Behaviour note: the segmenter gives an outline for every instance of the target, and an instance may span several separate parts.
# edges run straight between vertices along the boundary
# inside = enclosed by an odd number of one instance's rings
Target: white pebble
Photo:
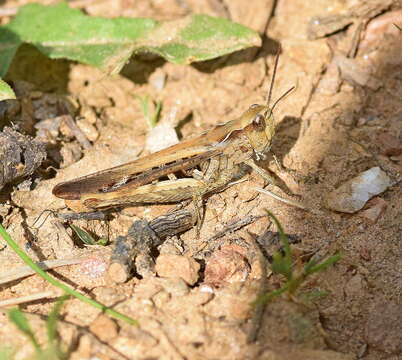
[[[326,201],[329,208],[336,211],[348,213],[353,213],[363,208],[367,201],[376,195],[380,194],[393,184],[392,182],[385,172],[378,167],[373,167],[341,185],[340,187],[328,194]]]

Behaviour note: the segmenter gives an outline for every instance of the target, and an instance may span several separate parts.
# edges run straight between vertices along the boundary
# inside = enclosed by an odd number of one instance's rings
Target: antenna
[[[272,113],[277,104],[284,98],[292,91],[297,87],[293,86],[289,89],[278,98],[275,102],[270,110],[271,114]]]
[[[277,104],[291,92],[297,87],[293,86],[280,96],[274,103],[272,107],[273,108],[269,108],[269,104],[272,96],[272,92],[275,79],[278,65],[279,58],[281,50],[281,45],[279,44],[275,59],[275,60],[272,77],[267,100],[267,109],[265,113],[265,117],[269,114],[270,117],[272,115],[273,111]]]
[[[281,50],[281,45],[279,44],[276,55],[275,60],[272,77],[268,94],[267,101],[267,106],[269,109],[269,106],[272,94],[274,82],[275,82],[275,78],[277,70],[279,58]]]

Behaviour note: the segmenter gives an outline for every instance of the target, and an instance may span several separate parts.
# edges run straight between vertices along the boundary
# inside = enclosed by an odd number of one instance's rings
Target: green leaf
[[[292,268],[291,250],[288,239],[279,221],[270,211],[266,210],[268,215],[270,216],[275,223],[278,229],[279,235],[280,240],[282,244],[284,252],[284,256],[279,252],[275,252],[273,255],[273,259],[271,267],[273,272],[281,274],[285,276],[289,280],[291,280],[293,275]]]
[[[321,298],[325,297],[329,295],[329,292],[325,291],[326,290],[313,289],[313,290],[305,292],[301,294],[300,293],[300,298],[303,302],[310,303]]]
[[[106,241],[102,238],[97,241],[86,231],[77,226],[71,224],[70,226],[77,235],[81,240],[84,244],[89,245],[101,245],[103,246],[107,244],[107,238]]]
[[[70,296],[64,295],[59,298],[53,307],[52,311],[50,313],[46,322],[46,327],[48,339],[48,345],[44,352],[46,353],[44,359],[63,359],[67,358],[66,354],[63,351],[60,340],[58,336],[57,330],[57,326],[61,309],[64,303]]]
[[[307,275],[322,271],[326,269],[334,264],[338,261],[339,261],[341,257],[340,253],[330,257],[320,263],[313,258],[305,265],[304,272]]]
[[[106,246],[109,242],[110,241],[106,238],[100,238],[96,241],[96,245],[101,246]]]
[[[46,324],[47,333],[48,337],[49,343],[54,343],[57,339],[57,324],[59,317],[60,312],[62,307],[64,303],[69,297],[70,296],[64,295],[58,299],[48,317]]]
[[[274,299],[287,291],[288,291],[288,286],[286,283],[285,285],[278,289],[270,292],[264,293],[258,296],[251,304],[253,306],[262,305],[266,304],[270,302]]]
[[[317,259],[312,258],[304,267],[302,272],[295,272],[293,269],[291,259],[292,255],[288,239],[281,225],[275,216],[270,211],[266,210],[267,214],[271,217],[277,226],[281,242],[284,250],[284,255],[277,251],[273,255],[273,260],[271,266],[273,272],[284,275],[286,278],[286,282],[279,289],[260,295],[252,304],[254,305],[265,304],[271,301],[275,298],[286,292],[290,294],[294,294],[300,286],[301,286],[308,276],[316,272],[319,272],[324,270],[338,261],[341,256],[337,254],[328,258],[321,262]],[[311,293],[311,298],[327,295],[323,292],[316,292],[315,294]]]
[[[18,35],[8,29],[7,26],[0,26],[0,76],[4,76],[7,71],[18,48],[23,42]]]
[[[272,259],[271,270],[275,273],[284,275],[289,281],[292,277],[292,270],[291,265],[286,259],[280,252],[275,252],[273,255],[273,261]]]
[[[146,96],[137,96],[135,97],[139,100],[141,109],[143,113],[144,117],[150,128],[151,128],[155,127],[160,118],[160,114],[162,107],[162,103],[158,101],[156,102],[152,101],[148,95],[144,95]],[[151,114],[150,105],[154,108],[154,110]]]
[[[0,101],[5,100],[11,99],[15,99],[16,97],[12,89],[6,82],[1,79],[0,80]],[[1,63],[1,59],[0,61]]]
[[[8,311],[8,317],[11,322],[13,322],[16,327],[27,336],[33,345],[36,351],[40,353],[41,349],[29,324],[28,321],[25,316],[18,308],[15,308]]]
[[[0,76],[5,74],[19,46],[23,43],[30,43],[51,58],[65,58],[100,67],[111,73],[118,73],[134,52],[153,52],[163,57],[170,62],[183,64],[210,59],[252,46],[258,46],[262,43],[259,35],[254,31],[246,27],[221,18],[216,18],[205,15],[192,15],[177,20],[161,22],[145,18],[117,18],[111,19],[86,16],[78,10],[69,8],[64,2],[53,6],[46,6],[38,4],[28,4],[20,8],[18,14],[6,25],[0,27]]]
[[[1,345],[0,348],[0,360],[11,360],[15,359],[15,349],[12,348],[12,347],[5,345]]]

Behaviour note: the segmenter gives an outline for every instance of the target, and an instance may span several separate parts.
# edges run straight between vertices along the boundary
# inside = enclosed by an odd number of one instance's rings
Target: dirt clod
[[[242,282],[246,280],[250,272],[251,268],[243,254],[239,251],[238,246],[228,245],[216,251],[212,255],[207,261],[205,271],[205,283],[208,283],[218,287],[227,283],[238,282]]]
[[[4,187],[5,184],[32,175],[46,157],[46,153],[44,145],[31,137],[24,135],[9,127],[5,127],[0,134],[0,189]]]
[[[390,134],[391,133],[383,133],[378,136],[379,145],[380,145],[382,149],[382,153],[387,156],[397,156],[402,154],[402,141],[395,136]]]
[[[175,278],[181,278],[185,281],[190,285],[194,285],[198,281],[200,266],[198,262],[191,258],[185,256],[170,254],[162,254],[157,258],[155,266],[156,271],[158,275],[162,277]]]
[[[89,328],[98,338],[102,341],[108,342],[114,339],[118,334],[118,327],[116,322],[109,317],[105,315],[101,314],[92,322]]]
[[[374,223],[382,216],[387,207],[387,202],[381,198],[377,197],[367,203],[368,208],[360,212],[360,215],[365,218]]]

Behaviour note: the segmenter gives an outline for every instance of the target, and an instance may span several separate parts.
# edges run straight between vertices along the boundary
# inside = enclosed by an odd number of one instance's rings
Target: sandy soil
[[[134,327],[118,322],[75,300],[68,300],[63,307],[59,327],[61,338],[71,351],[71,359],[198,359],[332,360],[361,359],[369,360],[400,359],[402,348],[401,288],[401,198],[400,175],[402,168],[402,35],[392,24],[402,25],[401,3],[345,1],[257,0],[252,3],[239,0],[127,1],[81,1],[87,14],[103,16],[151,16],[157,19],[172,19],[194,12],[228,17],[261,32],[264,46],[192,66],[177,66],[150,55],[134,57],[118,76],[109,77],[86,65],[49,60],[27,48],[21,50],[8,75],[15,84],[20,103],[12,119],[32,136],[38,136],[37,123],[44,123],[48,158],[34,176],[32,184],[2,189],[0,209],[3,224],[15,240],[34,260],[63,259],[84,259],[80,264],[57,268],[52,274],[87,295],[138,320],[141,326]],[[43,210],[65,211],[65,204],[50,193],[57,183],[132,160],[148,151],[147,142],[154,142],[137,97],[147,95],[153,100],[162,102],[161,124],[176,131],[180,138],[186,138],[238,116],[252,104],[264,101],[271,78],[275,51],[279,42],[282,49],[273,95],[274,100],[295,84],[296,90],[280,102],[274,112],[278,130],[271,149],[290,172],[279,169],[272,160],[267,165],[310,210],[304,211],[255,192],[253,188],[264,184],[256,174],[207,200],[205,220],[198,238],[195,228],[168,240],[159,247],[157,259],[158,276],[135,277],[123,284],[115,284],[106,271],[114,239],[124,234],[135,219],[154,219],[168,210],[167,206],[131,207],[115,213],[109,222],[79,220],[73,222],[99,237],[108,236],[112,244],[105,247],[80,245],[68,226],[63,226],[52,216],[32,226]],[[271,290],[279,287],[283,280],[277,276],[264,277],[265,268],[248,251],[259,235],[278,231],[268,218],[261,219],[238,231],[229,232],[212,244],[205,242],[229,224],[250,215],[263,215],[265,209],[272,211],[295,242],[292,246],[295,264],[301,266],[314,254],[324,257],[340,252],[343,256],[337,264],[305,282],[295,298],[283,296],[270,303],[260,317],[261,327],[254,342],[247,341],[255,321],[255,308],[250,304],[261,291],[262,282]],[[336,212],[327,208],[326,199],[333,190],[364,171],[377,166],[385,172],[393,184],[369,201],[363,209],[352,213]],[[0,299],[15,298],[51,290],[52,296],[20,305],[42,342],[46,339],[44,321],[58,295],[51,286],[35,275],[0,285]],[[20,360],[33,351],[31,345],[0,311],[0,340],[14,347]],[[54,121],[66,107],[89,142],[79,142],[71,133],[71,129],[61,126],[52,134],[44,121]],[[0,274],[21,266],[21,262],[11,249],[1,244]],[[314,19],[343,14],[331,22],[332,28],[316,28]],[[28,1],[4,1],[6,6],[18,6]],[[268,189],[287,197],[283,191],[269,184]],[[364,29],[355,48],[358,26]],[[203,256],[196,256],[205,246],[211,250]],[[364,6],[380,8],[367,13]],[[326,293],[307,302],[306,297]]]

